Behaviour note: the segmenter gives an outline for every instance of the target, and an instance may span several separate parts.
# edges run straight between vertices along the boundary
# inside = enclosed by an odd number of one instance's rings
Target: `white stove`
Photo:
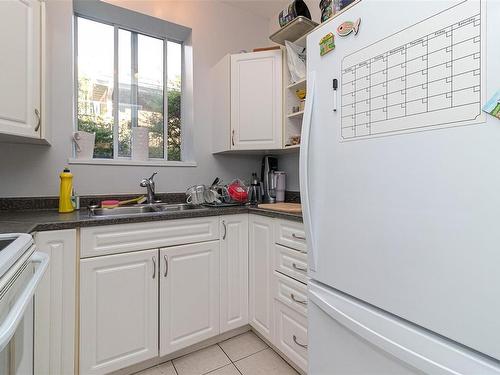
[[[34,330],[33,322],[34,306],[34,294],[48,266],[49,258],[46,254],[35,252],[35,246],[31,235],[15,233],[13,234],[0,234],[0,374],[12,375],[33,374]]]

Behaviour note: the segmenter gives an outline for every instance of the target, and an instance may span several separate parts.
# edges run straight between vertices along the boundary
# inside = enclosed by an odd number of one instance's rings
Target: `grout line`
[[[234,362],[233,363],[237,362],[252,356],[261,352],[265,350],[270,349],[272,350],[273,349],[268,346],[267,347],[257,351],[257,352],[250,354],[241,358],[240,358]]]
[[[243,375],[241,371],[238,368],[235,363],[224,350],[221,346],[220,343],[217,343],[217,344],[219,347],[224,353],[228,358],[233,366],[234,366],[239,374]],[[237,337],[236,335],[235,337]],[[225,341],[227,341],[226,339]]]
[[[232,364],[233,362],[231,358],[229,356],[224,350],[219,343],[215,344],[219,347],[229,360]]]
[[[209,371],[209,372],[202,374],[203,375],[208,375],[216,371],[232,364],[233,363],[227,363],[229,364],[222,365],[222,366],[215,369]]]
[[[173,360],[171,360],[172,365],[176,374],[177,375],[179,375],[179,373],[176,368]]]

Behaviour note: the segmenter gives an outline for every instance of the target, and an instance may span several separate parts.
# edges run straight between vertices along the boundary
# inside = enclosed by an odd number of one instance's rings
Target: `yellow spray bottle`
[[[73,212],[74,208],[71,201],[72,185],[73,175],[67,166],[60,175],[60,182],[59,205],[59,213],[66,213]]]

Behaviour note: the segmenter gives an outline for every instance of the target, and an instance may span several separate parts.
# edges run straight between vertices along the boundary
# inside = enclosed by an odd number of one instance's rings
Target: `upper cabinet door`
[[[248,324],[248,214],[222,216],[220,219],[221,229],[220,262],[220,329],[222,333]]]
[[[0,133],[36,138],[40,138],[41,100],[41,19],[42,5],[39,0],[1,0],[0,5],[0,47],[1,51],[0,64]]]
[[[250,53],[244,53],[231,56],[231,150],[281,149],[282,145],[282,55],[281,50]]]
[[[158,249],[84,259],[80,263],[80,374],[106,374],[158,356]]]
[[[169,354],[219,334],[219,240],[200,243],[169,247],[160,250],[160,357]]]

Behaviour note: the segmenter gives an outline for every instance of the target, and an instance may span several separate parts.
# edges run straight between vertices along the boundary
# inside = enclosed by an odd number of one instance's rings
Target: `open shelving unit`
[[[290,145],[290,138],[294,136],[300,136],[304,111],[293,112],[293,107],[299,106],[300,100],[295,93],[297,89],[305,89],[307,85],[306,77],[296,82],[290,82],[290,73],[288,67],[286,49],[284,49],[283,54],[283,116],[284,120],[283,143],[284,149],[291,150],[298,150],[301,144],[295,145]],[[306,42],[307,36],[318,24],[302,16],[297,18],[271,36],[270,39],[279,44],[284,45],[286,39],[302,47],[306,47]]]

